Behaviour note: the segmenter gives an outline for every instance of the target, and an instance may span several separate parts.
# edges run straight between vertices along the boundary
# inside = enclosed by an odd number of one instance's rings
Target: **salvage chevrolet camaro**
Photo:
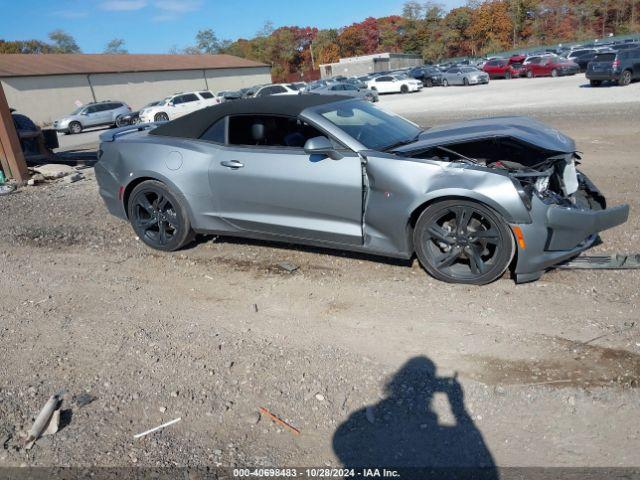
[[[536,280],[548,268],[581,253],[595,242],[598,232],[626,222],[629,206],[606,207],[604,197],[586,176],[576,169],[579,160],[574,141],[549,126],[521,116],[474,120],[425,130],[399,116],[380,109],[365,101],[336,96],[303,95],[242,100],[209,107],[168,123],[118,129],[103,134],[95,170],[101,194],[110,212],[129,221],[139,238],[152,248],[169,251],[181,248],[198,232],[299,243],[408,259],[415,254],[426,271],[439,280],[482,285],[500,277],[510,267],[517,282]]]

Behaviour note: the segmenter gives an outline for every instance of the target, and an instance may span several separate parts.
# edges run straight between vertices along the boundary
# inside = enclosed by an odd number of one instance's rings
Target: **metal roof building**
[[[270,66],[257,62],[228,55],[148,55],[128,54],[120,55],[86,54],[1,54],[0,59],[0,79],[10,106],[41,124],[46,124],[88,102],[106,100],[120,100],[126,102],[134,109],[177,92],[197,90],[233,90],[253,85],[271,82]]]

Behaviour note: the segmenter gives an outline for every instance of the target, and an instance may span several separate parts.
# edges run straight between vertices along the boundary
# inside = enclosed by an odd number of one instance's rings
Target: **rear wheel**
[[[81,133],[83,129],[82,125],[78,122],[74,121],[69,124],[69,133],[73,134],[77,134]]]
[[[598,80],[590,80],[590,84],[592,87],[596,87],[600,86],[602,82]]]
[[[146,244],[152,248],[165,251],[173,251],[179,249],[192,239],[192,231],[186,210],[176,195],[163,183],[153,180],[149,180],[141,183],[134,188],[129,197],[128,208],[129,220],[138,237]]]
[[[409,91],[409,89],[407,85],[402,85],[400,89],[400,92],[404,94],[408,93]]]
[[[469,84],[469,80],[465,77],[463,77],[463,84],[464,86],[468,86]]]
[[[154,121],[159,122],[164,121],[168,121],[169,119],[168,114],[167,114],[164,112],[158,112],[154,117]]]
[[[626,86],[630,84],[631,82],[632,76],[631,71],[627,70],[626,70],[624,71],[623,71],[619,78],[618,83],[621,86]]]
[[[511,72],[506,72],[505,75],[505,79],[511,79],[512,77],[512,76]]]
[[[532,71],[530,70],[528,70],[526,74],[527,78],[533,78],[534,76]]]
[[[125,125],[123,121],[122,115],[118,115],[120,116],[116,117],[115,124],[116,127],[121,127]]]
[[[443,87],[448,87],[449,85],[449,83],[447,79],[443,79],[442,83]]]
[[[551,72],[551,76],[553,77],[557,77],[558,75],[558,71],[555,69],[554,68]]]
[[[413,236],[414,246],[418,259],[427,272],[438,280],[453,283],[460,283],[481,285],[492,282],[501,276],[509,265],[515,252],[513,237],[507,225],[499,215],[489,208],[481,204],[464,200],[449,200],[436,203],[426,208],[417,221]]]

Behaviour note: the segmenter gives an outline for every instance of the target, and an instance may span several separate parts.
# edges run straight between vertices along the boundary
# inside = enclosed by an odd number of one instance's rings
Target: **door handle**
[[[220,166],[221,165],[228,168],[234,169],[238,169],[244,167],[244,164],[236,160],[232,160],[230,161],[224,161],[220,162]]]

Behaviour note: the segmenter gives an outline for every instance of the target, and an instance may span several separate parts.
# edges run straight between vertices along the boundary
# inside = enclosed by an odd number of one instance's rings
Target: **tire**
[[[465,77],[463,77],[463,85],[465,86],[469,86],[469,82],[467,78]]]
[[[119,115],[115,120],[115,126],[118,128],[124,126],[126,126],[125,125],[122,120],[122,115]]]
[[[534,78],[533,72],[530,70],[528,70],[526,74],[527,78]]]
[[[164,251],[176,251],[191,241],[193,234],[186,209],[179,199],[178,195],[161,182],[153,180],[147,180],[136,186],[130,194],[127,209],[129,220],[135,232],[144,243],[154,249]]]
[[[590,80],[590,83],[591,87],[597,87],[601,86],[601,83],[603,83],[599,80]]]
[[[409,87],[406,85],[401,85],[400,92],[403,94],[405,94],[409,92]]]
[[[554,77],[554,78],[558,76],[558,71],[555,69],[554,68],[551,72],[551,76]]]
[[[510,79],[512,78],[512,74],[510,72],[506,72],[505,75],[505,79]]]
[[[77,134],[81,133],[83,129],[82,125],[78,122],[74,121],[69,124],[68,130],[70,134]]]
[[[508,226],[498,214],[483,204],[461,199],[443,201],[432,204],[423,211],[415,226],[413,237],[415,252],[421,264],[430,275],[439,280],[451,283],[482,285],[496,280],[506,271],[515,253],[515,246],[513,236]]]
[[[433,83],[432,79],[426,79],[424,82],[424,86],[428,88],[429,88],[433,87]]]
[[[449,85],[449,83],[447,79],[443,79],[442,82],[442,86],[444,87],[448,87]]]
[[[155,122],[168,121],[169,121],[169,119],[168,114],[167,114],[164,112],[160,112],[156,114],[155,113],[154,120]]]
[[[632,72],[628,70],[624,70],[620,76],[618,80],[618,85],[623,86],[627,86],[631,83],[632,77]]]

